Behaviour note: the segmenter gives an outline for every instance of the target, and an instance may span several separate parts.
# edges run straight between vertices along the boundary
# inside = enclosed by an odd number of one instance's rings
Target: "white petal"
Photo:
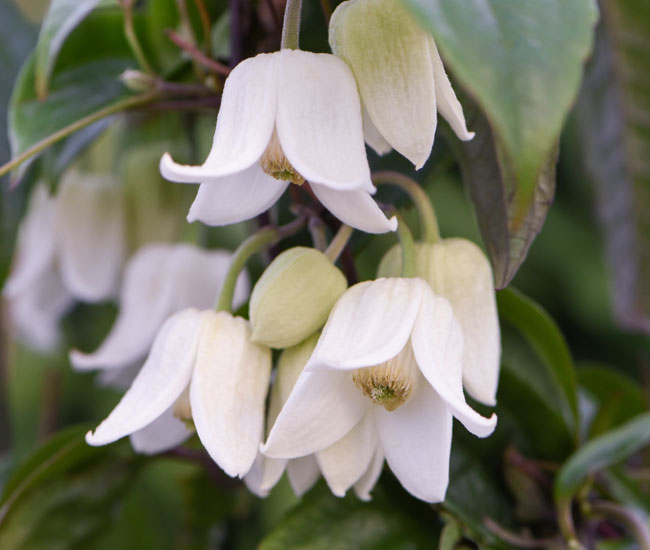
[[[262,476],[260,486],[260,490],[266,492],[273,488],[280,480],[287,466],[289,459],[285,459],[271,458],[264,455],[260,452],[260,455],[264,457]]]
[[[393,217],[388,219],[371,196],[366,190],[342,191],[315,184],[311,187],[317,197],[328,210],[344,223],[363,231],[370,233],[383,233],[397,230],[397,219]]]
[[[379,155],[382,156],[393,150],[390,144],[386,141],[373,123],[364,106],[362,112],[362,123],[365,142]]]
[[[359,499],[365,502],[370,501],[371,497],[370,493],[379,479],[383,469],[384,460],[384,456],[380,445],[377,445],[370,464],[367,470],[355,485],[354,488],[355,493]]]
[[[288,186],[288,182],[280,182],[263,172],[258,162],[244,171],[220,178],[212,182],[202,183],[191,207],[187,218],[189,222],[198,221],[214,226],[230,224],[250,219],[267,210],[274,204]]]
[[[133,448],[137,453],[150,455],[161,453],[174,448],[181,444],[190,437],[193,432],[188,429],[184,423],[173,415],[173,406],[169,408],[150,424],[130,435],[130,440]]]
[[[440,502],[444,500],[449,478],[449,463],[452,433],[452,416],[445,402],[437,396],[431,387],[423,380],[409,400],[391,413],[380,407],[375,407],[377,429],[382,448],[389,466],[404,488],[416,497],[427,502]]]
[[[439,112],[447,121],[458,137],[464,141],[471,140],[475,134],[467,130],[466,123],[462,107],[458,100],[445,70],[433,37],[429,36],[429,40],[433,69],[436,99],[436,105]]]
[[[118,183],[111,178],[71,172],[63,180],[57,198],[58,209],[57,216],[57,242],[59,254],[59,266],[64,283],[73,295],[81,300],[92,302],[103,300],[113,296],[118,287],[120,273],[124,259],[125,247],[124,227],[125,223],[123,199]]]
[[[489,419],[481,416],[466,403],[462,390],[462,357],[463,345],[461,328],[454,316],[450,303],[444,298],[437,296],[427,287],[428,292],[423,292],[421,307],[413,331],[411,340],[415,357],[421,371],[433,388],[451,409],[453,414],[469,431],[480,437],[486,437],[492,433],[496,425],[496,415],[492,415]]]
[[[295,169],[310,182],[344,190],[361,189],[373,191],[363,138],[360,101],[353,75],[344,62],[330,54],[318,54],[297,50],[284,49],[277,54],[280,58],[278,83],[277,132],[284,154]]]
[[[18,338],[36,350],[45,353],[53,351],[60,342],[60,319],[73,304],[74,300],[64,286],[58,274],[53,271],[46,271],[33,281],[31,286],[13,294],[9,300],[9,317],[12,327],[17,333]]]
[[[331,368],[348,370],[377,365],[395,357],[406,345],[418,314],[423,289],[430,290],[424,281],[418,279],[388,278],[359,283],[351,287],[339,300],[332,311],[313,354],[308,364],[307,369]]]
[[[320,472],[316,461],[313,455],[294,459],[289,461],[287,468],[287,473],[290,484],[295,494],[300,497],[314,485],[318,479]]]
[[[495,405],[498,381],[500,358],[500,335],[492,272],[489,261],[479,247],[465,239],[456,238],[442,240],[435,244],[422,244],[417,247],[417,260],[419,273],[432,287],[435,292],[449,300],[462,329],[464,342],[463,361],[463,382],[466,391],[477,400],[488,405]]]
[[[341,14],[335,13],[330,24],[330,42],[336,54],[342,57],[350,65],[357,81],[362,101],[378,131],[392,147],[411,161],[419,169],[428,159],[433,143],[437,120],[432,62],[426,32],[399,2],[358,1],[348,5]]]
[[[325,448],[342,438],[357,424],[371,404],[355,386],[352,380],[352,373],[328,371],[302,372],[290,396],[272,428],[266,443],[262,448],[262,452],[268,456],[279,458],[293,458],[303,456]]]
[[[101,386],[112,388],[124,392],[129,388],[142,367],[142,362],[136,362],[132,364],[121,368],[103,370],[99,371],[95,380]]]
[[[242,477],[251,469],[263,437],[264,421],[264,409],[271,369],[271,354],[269,349],[252,343],[250,338],[251,330],[247,321],[223,312],[207,312],[199,343],[196,364],[190,389],[190,398],[192,413],[198,436],[213,460],[229,475]]]
[[[330,446],[316,453],[316,460],[321,472],[333,494],[339,497],[345,496],[346,491],[360,479],[368,469],[377,446],[377,435],[373,413],[370,409],[361,421],[341,439]]]
[[[157,335],[148,358],[129,389],[115,408],[94,432],[87,432],[86,441],[91,445],[102,445],[107,444],[138,431],[151,423],[168,409],[185,389],[189,383],[196,358],[199,336],[204,313],[194,310],[185,310],[169,318],[163,325]]]
[[[278,53],[273,54],[262,54],[242,61],[230,74],[225,83],[212,148],[206,162],[201,166],[187,166],[174,163],[169,155],[165,154],[161,160],[160,168],[162,176],[173,182],[202,183],[211,183],[223,176],[240,172],[252,166],[261,157],[269,142],[275,125],[278,70]]]
[[[20,293],[33,288],[39,278],[46,272],[54,270],[56,210],[56,200],[50,196],[45,184],[39,183],[32,193],[28,208],[19,228],[12,270],[3,289],[3,293],[10,298]]]
[[[261,498],[268,496],[269,490],[262,487],[265,464],[269,459],[259,452],[258,453],[249,472],[245,475],[243,479],[246,486],[252,493]],[[280,477],[283,471],[283,469],[280,473]],[[274,483],[271,487],[276,484]]]

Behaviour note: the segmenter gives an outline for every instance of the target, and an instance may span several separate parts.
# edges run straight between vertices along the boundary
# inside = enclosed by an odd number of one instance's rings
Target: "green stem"
[[[627,526],[638,543],[640,549],[645,550],[650,550],[650,529],[641,516],[635,511],[616,503],[607,501],[598,501],[589,504],[587,514],[591,516],[601,516],[610,517],[617,521],[622,523]]]
[[[402,254],[402,269],[401,276],[405,278],[412,278],[416,276],[416,263],[415,246],[412,234],[408,226],[401,215],[395,210],[392,214],[397,218],[398,222],[397,234],[400,242],[400,246]]]
[[[281,49],[299,49],[299,43],[300,25],[302,4],[302,0],[287,0],[285,9],[281,43]]]
[[[152,67],[148,62],[137,37],[133,24],[133,8],[134,0],[124,0],[122,4],[124,19],[124,34],[138,63],[143,70],[150,74],[154,75],[155,73]]]
[[[230,312],[232,307],[232,303],[236,284],[240,273],[246,263],[252,255],[282,239],[294,234],[303,226],[305,221],[304,217],[299,217],[292,222],[284,226],[277,228],[268,226],[261,229],[243,241],[233,254],[231,262],[223,284],[219,298],[216,306],[216,310]]]
[[[130,97],[103,108],[80,119],[50,135],[0,167],[0,177],[9,172],[31,157],[39,153],[48,147],[75,132],[101,119],[124,110],[138,106],[149,102],[157,96],[154,92]]]
[[[353,232],[353,228],[343,223],[327,248],[324,253],[328,259],[332,260],[332,263],[336,262],[339,256],[342,252],[347,244]]]
[[[414,180],[400,173],[392,171],[381,171],[372,174],[373,183],[378,184],[387,184],[396,186],[400,188],[410,196],[418,211],[422,229],[422,233],[421,237],[425,242],[434,243],[440,240],[439,228],[435,210],[428,196],[422,187]]]
[[[571,509],[572,501],[570,498],[563,498],[558,501],[556,507],[559,527],[562,534],[565,539],[570,550],[584,550],[578,539],[575,528]]]

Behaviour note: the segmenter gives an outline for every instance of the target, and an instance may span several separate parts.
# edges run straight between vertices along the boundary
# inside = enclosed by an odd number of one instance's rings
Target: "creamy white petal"
[[[364,106],[363,105],[362,114],[362,123],[364,138],[366,142],[375,152],[377,154],[381,156],[386,154],[392,150],[390,144],[386,141],[373,123]]]
[[[463,330],[464,347],[463,356],[463,383],[466,391],[477,400],[488,405],[495,405],[500,363],[500,334],[493,279],[490,263],[480,248],[470,241],[458,238],[442,240],[434,244],[421,244],[417,246],[418,273],[432,286],[434,291],[448,299]]]
[[[383,233],[397,230],[397,219],[393,217],[388,219],[371,196],[366,190],[341,191],[321,185],[314,184],[311,187],[317,197],[324,206],[341,221],[357,229],[370,233]]]
[[[276,125],[279,139],[285,155],[294,168],[309,182],[343,190],[362,189],[373,191],[363,138],[360,101],[353,75],[346,64],[332,54],[318,54],[297,50],[284,49],[274,55],[279,57],[278,101]]]
[[[163,325],[157,335],[148,358],[129,389],[115,408],[94,432],[87,432],[86,441],[91,445],[102,445],[110,443],[144,428],[165,412],[175,401],[185,389],[189,383],[196,358],[199,338],[205,313],[194,310],[185,310],[170,317]]]
[[[67,174],[61,184],[57,199],[57,240],[59,267],[65,285],[75,297],[84,301],[93,302],[111,298],[117,290],[125,253],[124,216],[123,198],[118,182],[109,177],[85,174],[73,171]]]
[[[199,183],[214,183],[223,176],[240,172],[250,167],[259,160],[269,143],[275,124],[277,99],[278,61],[278,54],[260,54],[255,57],[244,60],[231,72],[225,83],[220,106],[212,148],[208,157],[202,166],[190,166],[174,163],[169,155],[165,154],[161,160],[160,171],[164,178],[176,182]]]
[[[313,455],[297,458],[289,461],[287,468],[287,473],[290,484],[295,494],[300,497],[314,485],[320,476],[320,472],[316,461]]]
[[[355,485],[354,488],[355,493],[359,499],[366,502],[371,500],[371,496],[370,493],[379,479],[383,469],[384,460],[384,456],[380,445],[377,445],[370,464],[367,470]]]
[[[448,405],[457,419],[471,432],[480,437],[486,437],[492,433],[496,425],[496,415],[492,415],[489,419],[480,415],[466,403],[462,390],[462,359],[463,343],[461,327],[454,316],[452,308],[447,299],[435,295],[428,286],[427,292],[423,292],[420,311],[416,320],[411,338],[414,354],[420,370],[436,392]]]
[[[185,307],[200,306],[200,304],[177,304],[174,299],[177,285],[181,282],[170,274],[170,270],[177,269],[172,261],[174,246],[165,244],[152,244],[142,248],[127,262],[120,297],[120,309],[112,329],[102,344],[94,353],[86,354],[76,351],[70,352],[70,359],[74,367],[80,370],[100,368],[121,368],[139,360],[147,353],[155,336],[161,325],[169,315]],[[203,304],[206,308],[212,304]]]
[[[161,453],[174,448],[181,444],[191,436],[193,432],[188,429],[184,422],[173,416],[173,406],[165,411],[149,425],[131,434],[130,439],[133,448],[137,453],[150,455]]]
[[[425,282],[419,279],[389,278],[359,283],[351,287],[339,300],[332,311],[313,354],[306,369],[332,368],[348,370],[377,365],[386,361],[397,355],[406,345],[420,309],[420,301],[423,290],[430,290]]]
[[[218,226],[244,221],[254,217],[270,208],[282,194],[289,183],[279,181],[266,174],[261,168],[258,162],[248,168],[231,175],[222,177],[211,182],[202,183],[191,207],[187,218],[189,222],[200,221],[209,225]]]
[[[261,498],[265,498],[269,493],[269,489],[264,489],[262,486],[264,470],[265,464],[267,460],[272,460],[274,459],[269,459],[259,452],[258,453],[252,466],[248,473],[244,476],[243,480],[246,486],[252,493]],[[283,471],[283,469],[280,473],[280,477]]]
[[[27,211],[19,227],[11,274],[8,278],[2,293],[10,298],[20,293],[33,288],[39,278],[43,276],[46,271],[54,271],[56,211],[56,200],[49,193],[45,184],[40,183],[36,187],[32,193]]]
[[[475,134],[467,130],[465,118],[461,104],[458,100],[445,70],[443,64],[433,37],[428,36],[433,67],[433,72],[435,88],[436,104],[438,111],[447,121],[458,137],[464,141],[471,140]]]
[[[440,502],[444,500],[449,478],[449,464],[452,434],[452,415],[446,404],[423,379],[414,394],[405,404],[390,412],[381,407],[375,408],[377,430],[383,451],[389,466],[404,488],[416,497],[427,502]]]
[[[330,43],[335,53],[343,58],[351,67],[357,82],[362,101],[378,131],[392,147],[411,161],[419,169],[429,157],[433,143],[437,120],[432,61],[427,38],[427,33],[398,1],[358,0],[347,5],[339,14],[335,12],[330,23]]]
[[[271,369],[271,353],[269,349],[252,343],[249,322],[226,312],[206,312],[197,353],[196,365],[190,388],[190,399],[192,413],[198,436],[213,460],[229,475],[242,477],[251,469],[263,437],[264,421],[264,409]]]
[[[325,448],[342,438],[357,424],[371,404],[355,386],[350,372],[320,371],[318,372],[302,372],[292,392],[272,428],[266,443],[262,448],[262,452],[268,456],[279,458],[291,458],[303,456]]]
[[[264,455],[260,451],[260,455],[264,457],[262,475],[260,485],[260,490],[267,492],[277,484],[281,478],[288,464],[290,459],[271,458]]]
[[[358,481],[367,471],[377,447],[377,433],[373,411],[369,410],[357,425],[341,439],[332,445],[316,453],[316,460],[321,472],[333,494],[339,497],[345,496],[346,491]]]
[[[54,350],[60,342],[60,319],[74,303],[74,299],[65,288],[58,274],[54,271],[45,271],[28,287],[15,294],[8,300],[9,318],[12,327],[19,339],[37,351],[46,353]]]

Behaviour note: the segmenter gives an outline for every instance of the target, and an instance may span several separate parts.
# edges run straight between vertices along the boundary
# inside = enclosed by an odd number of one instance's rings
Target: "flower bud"
[[[120,79],[129,90],[136,92],[145,92],[154,88],[155,84],[155,79],[150,75],[138,70],[130,69],[126,69],[119,77]]]
[[[334,304],[347,288],[347,282],[344,276],[324,254],[314,249],[303,247],[295,247],[280,254],[268,267],[262,275],[253,290],[250,302],[250,318],[253,329],[252,338],[254,342],[263,344],[276,348],[283,348],[295,345],[311,335],[323,326]]]

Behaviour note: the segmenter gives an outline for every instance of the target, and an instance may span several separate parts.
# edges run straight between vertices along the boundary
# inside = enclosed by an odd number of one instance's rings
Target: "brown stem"
[[[206,53],[209,58],[211,54],[211,23],[208,11],[205,4],[203,0],[194,0],[195,5],[199,14],[203,30],[204,38],[204,48]]]
[[[230,69],[216,60],[210,58],[194,45],[184,39],[174,31],[170,29],[166,29],[166,34],[172,42],[185,51],[193,58],[193,60],[215,73],[225,77],[229,76]]]

